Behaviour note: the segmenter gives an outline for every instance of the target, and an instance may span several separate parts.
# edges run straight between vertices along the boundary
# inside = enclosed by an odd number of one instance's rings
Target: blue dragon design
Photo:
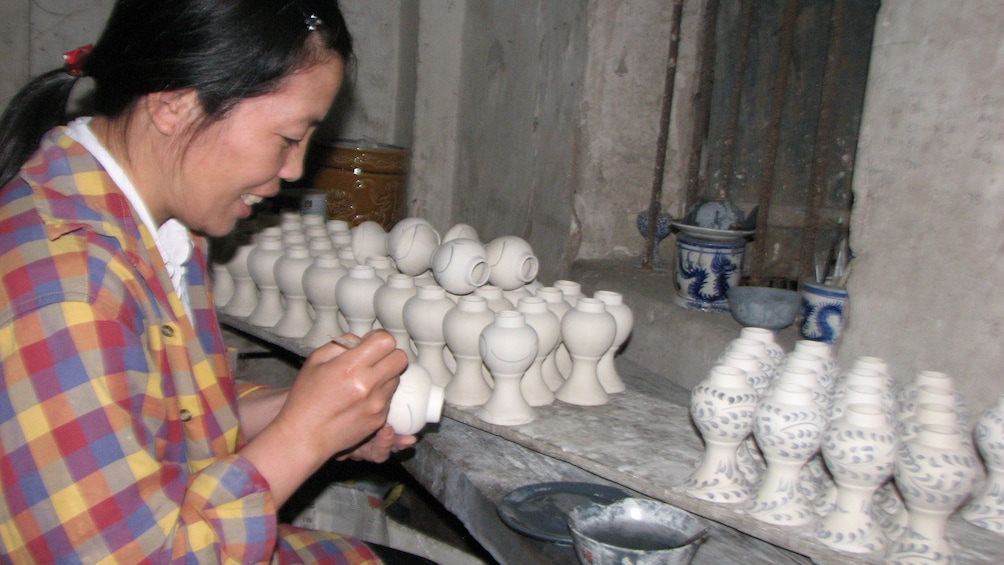
[[[731,261],[726,253],[716,252],[710,264],[710,272],[699,263],[692,260],[689,253],[679,253],[679,272],[683,278],[688,280],[693,279],[687,286],[689,296],[698,298],[709,303],[726,299],[726,292],[730,288],[727,280],[729,275],[738,269],[738,265]],[[712,293],[704,292],[708,279],[713,276]]]
[[[802,332],[806,338],[827,343],[832,343],[836,340],[843,315],[843,304],[838,302],[829,302],[815,305],[803,300],[804,316]]]

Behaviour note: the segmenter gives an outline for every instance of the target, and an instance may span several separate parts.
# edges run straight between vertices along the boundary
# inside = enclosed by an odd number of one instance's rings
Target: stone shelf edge
[[[618,366],[628,387],[626,392],[611,396],[611,401],[604,406],[582,407],[557,402],[553,405],[537,408],[538,419],[528,424],[508,427],[485,423],[474,416],[474,408],[447,406],[443,412],[446,417],[497,436],[542,454],[571,464],[637,492],[731,527],[782,548],[810,557],[815,563],[841,565],[848,563],[882,563],[882,555],[858,555],[834,550],[816,540],[813,526],[788,527],[766,524],[749,516],[737,505],[711,503],[688,496],[679,487],[697,465],[703,451],[702,441],[691,423],[683,392],[666,391],[673,385],[661,378],[657,384],[642,378],[647,371],[636,364],[618,360]],[[956,516],[950,521],[948,532],[958,565],[989,563],[1004,552],[1004,537],[972,525]],[[311,352],[297,340],[276,336],[264,328],[253,326],[242,319],[220,314],[223,324],[305,357]]]

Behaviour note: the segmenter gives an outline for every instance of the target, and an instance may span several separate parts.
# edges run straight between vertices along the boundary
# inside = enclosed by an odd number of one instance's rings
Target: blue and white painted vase
[[[745,240],[739,239],[728,241],[707,241],[678,236],[674,303],[687,309],[717,312],[728,312],[729,308],[726,294],[729,289],[739,285],[742,272],[742,266],[745,249]]]

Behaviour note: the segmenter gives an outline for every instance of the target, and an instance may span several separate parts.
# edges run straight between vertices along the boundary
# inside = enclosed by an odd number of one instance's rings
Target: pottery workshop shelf
[[[629,390],[611,396],[609,404],[585,408],[557,402],[552,405],[536,408],[537,418],[531,423],[510,427],[487,424],[476,417],[473,408],[446,407],[444,414],[447,418],[571,465],[636,492],[681,508],[787,550],[810,557],[814,562],[823,564],[882,563],[882,555],[857,555],[836,551],[817,541],[812,526],[783,527],[766,524],[748,515],[738,506],[712,503],[690,497],[680,487],[699,462],[703,451],[702,441],[691,423],[687,406],[689,392],[633,364],[618,362]],[[955,517],[949,523],[948,534],[958,565],[992,563],[1004,554],[1004,538]],[[224,324],[301,356],[309,355],[309,349],[293,340],[273,336],[268,330],[250,325],[240,319],[221,315]]]

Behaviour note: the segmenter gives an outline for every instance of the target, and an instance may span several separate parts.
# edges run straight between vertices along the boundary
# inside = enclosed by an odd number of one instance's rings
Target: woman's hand
[[[389,424],[385,424],[382,428],[367,441],[348,453],[338,457],[339,460],[349,459],[382,463],[388,460],[391,454],[414,446],[417,441],[417,437],[413,435],[397,435]]]
[[[395,338],[384,330],[368,333],[352,350],[331,342],[319,348],[307,358],[277,415],[241,452],[258,468],[269,482],[277,505],[285,501],[297,487],[327,460],[336,454],[347,452],[378,459],[383,451],[392,449],[393,445],[387,446],[386,435],[372,434],[385,426],[391,398],[408,361],[405,353],[397,348]]]

